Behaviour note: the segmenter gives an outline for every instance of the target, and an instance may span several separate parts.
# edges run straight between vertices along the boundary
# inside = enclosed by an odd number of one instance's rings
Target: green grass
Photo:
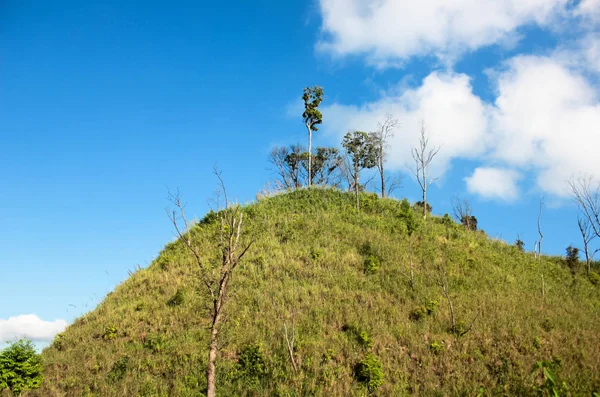
[[[593,285],[582,270],[574,278],[559,257],[542,257],[539,261],[511,245],[488,238],[483,232],[472,232],[439,217],[431,217],[426,223],[404,203],[363,193],[360,213],[354,209],[354,196],[334,190],[310,189],[264,198],[244,208],[248,235],[256,236],[256,242],[234,274],[220,332],[220,348],[217,363],[217,394],[223,396],[316,396],[489,395],[538,395],[545,381],[531,370],[539,362],[552,362],[565,394],[589,396],[600,389],[600,286]],[[43,352],[45,380],[41,389],[28,395],[51,396],[197,396],[204,391],[209,332],[209,300],[198,271],[183,244],[170,243],[147,269],[139,270],[107,297],[98,308],[78,319]],[[193,229],[206,261],[218,264],[216,216],[210,214]],[[476,318],[471,331],[461,337],[450,332],[450,313],[442,290],[436,283],[439,265],[445,268],[459,331],[467,329]],[[295,354],[299,370],[294,373],[285,342],[283,322],[296,317]],[[409,270],[409,237],[414,248],[415,290],[411,289],[406,275]],[[542,274],[545,282],[545,299],[542,298]],[[416,228],[410,238],[407,230]]]

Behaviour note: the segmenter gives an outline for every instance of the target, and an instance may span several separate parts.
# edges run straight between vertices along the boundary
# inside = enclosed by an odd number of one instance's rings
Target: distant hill
[[[243,208],[248,234],[256,237],[256,241],[234,274],[221,331],[217,371],[217,396],[363,396],[370,393],[381,396],[421,395],[436,396],[549,395],[553,388],[558,394],[590,396],[600,390],[600,290],[582,270],[573,276],[561,257],[542,257],[538,260],[512,245],[488,238],[485,233],[469,231],[446,217],[429,217],[426,223],[408,203],[363,193],[360,213],[355,210],[352,194],[326,189],[306,189],[262,199]],[[150,267],[138,271],[106,297],[100,307],[78,319],[43,352],[45,380],[42,387],[28,396],[198,396],[204,391],[209,335],[209,301],[197,268],[182,242],[169,243]],[[210,214],[197,224],[205,260],[220,261],[216,242],[217,216]],[[289,331],[295,323],[294,355],[299,371],[293,372],[283,325]],[[456,316],[455,333],[451,332],[451,316],[445,286]],[[414,291],[409,283],[411,245],[414,276]]]

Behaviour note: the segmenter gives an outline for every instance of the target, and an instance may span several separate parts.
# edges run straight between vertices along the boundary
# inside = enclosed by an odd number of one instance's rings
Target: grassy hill
[[[334,190],[308,189],[266,198],[244,208],[248,234],[257,237],[254,245],[234,273],[221,332],[217,371],[217,394],[223,396],[362,396],[371,393],[382,396],[417,395],[537,395],[554,387],[560,394],[589,396],[600,389],[600,289],[582,272],[573,276],[560,257],[543,257],[539,260],[509,244],[491,239],[482,232],[471,232],[443,217],[433,217],[425,223],[407,203],[363,193],[361,213],[355,211],[353,195]],[[205,375],[209,334],[209,299],[192,258],[181,242],[170,243],[149,267],[138,271],[109,295],[98,308],[77,320],[44,351],[45,380],[41,389],[28,395],[48,396],[198,396],[206,387]],[[205,259],[218,263],[219,253],[215,242],[217,218],[211,213],[197,225]],[[295,323],[294,355],[299,367],[295,373],[288,355],[284,325],[290,330]],[[447,287],[455,314],[457,333],[450,332],[450,309],[440,282]],[[411,244],[414,267],[414,291],[409,283]],[[532,373],[535,364],[543,368]]]

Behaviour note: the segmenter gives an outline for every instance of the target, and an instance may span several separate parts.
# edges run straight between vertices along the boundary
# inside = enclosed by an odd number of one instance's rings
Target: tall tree
[[[346,134],[343,140],[342,144],[346,151],[350,164],[347,171],[350,173],[352,181],[352,187],[355,192],[356,198],[356,207],[358,211],[360,209],[359,194],[361,189],[360,182],[360,172],[364,169],[376,167],[377,159],[375,146],[367,133],[362,131],[354,131]]]
[[[318,109],[318,108],[322,101],[323,95],[323,89],[319,86],[314,86],[313,88],[307,87],[305,89],[302,97],[305,109],[302,116],[309,135],[308,152],[308,186],[312,186],[312,136],[313,132],[318,131],[318,125],[322,123],[322,114]]]
[[[399,176],[393,179],[388,181],[385,174],[385,163],[387,159],[387,150],[389,147],[389,140],[394,137],[395,130],[399,124],[397,119],[393,118],[392,114],[386,114],[384,121],[378,123],[378,129],[370,134],[375,147],[376,159],[376,166],[380,175],[381,181],[381,197],[384,198],[399,186],[401,181]],[[386,184],[388,188],[386,191]]]
[[[425,220],[427,216],[427,190],[430,184],[434,182],[438,178],[431,179],[428,174],[430,164],[433,159],[438,153],[441,148],[439,145],[430,149],[429,142],[429,136],[426,132],[425,122],[421,122],[421,130],[419,140],[419,146],[411,150],[412,156],[415,162],[415,166],[411,169],[418,183],[422,190],[423,214]]]
[[[179,192],[175,194],[169,194],[169,198],[175,209],[167,209],[167,213],[175,229],[178,238],[190,252],[200,271],[201,280],[208,292],[211,299],[211,317],[210,340],[207,371],[207,397],[216,397],[216,361],[218,349],[218,339],[220,324],[228,294],[229,285],[233,272],[253,243],[254,239],[243,241],[243,215],[238,204],[230,206],[223,180],[220,173],[215,168],[215,174],[219,179],[223,195],[225,199],[225,207],[218,215],[220,226],[218,241],[219,248],[221,252],[221,262],[215,266],[208,263],[205,259],[198,240],[198,236],[194,234],[194,228],[188,221],[185,215],[184,205]]]

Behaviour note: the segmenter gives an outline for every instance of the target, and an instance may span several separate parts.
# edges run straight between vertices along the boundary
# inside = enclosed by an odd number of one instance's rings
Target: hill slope
[[[489,239],[484,233],[467,231],[447,219],[434,217],[425,224],[406,203],[364,194],[361,213],[354,211],[352,195],[332,190],[309,189],[267,198],[244,208],[249,233],[258,239],[235,272],[221,330],[219,357],[217,361],[217,394],[224,396],[246,395],[267,396],[357,396],[367,394],[366,380],[377,386],[379,361],[383,377],[377,395],[532,395],[542,387],[543,375],[530,373],[535,363],[542,363],[558,375],[557,388],[574,395],[589,395],[600,389],[600,291],[582,273],[573,278],[560,259],[544,257],[539,261],[509,245]],[[198,271],[183,244],[171,243],[148,268],[137,272],[121,285],[96,309],[76,321],[43,352],[46,378],[42,389],[30,395],[51,396],[196,396],[206,387],[205,374],[209,333],[209,299],[198,278]],[[215,216],[208,215],[198,226],[206,260],[217,259]],[[300,370],[294,374],[285,340],[284,323],[289,330],[295,322],[295,356]],[[450,333],[450,310],[440,282],[446,280],[460,333],[472,329],[462,336]],[[409,284],[409,229],[414,229],[412,236],[415,290]]]

